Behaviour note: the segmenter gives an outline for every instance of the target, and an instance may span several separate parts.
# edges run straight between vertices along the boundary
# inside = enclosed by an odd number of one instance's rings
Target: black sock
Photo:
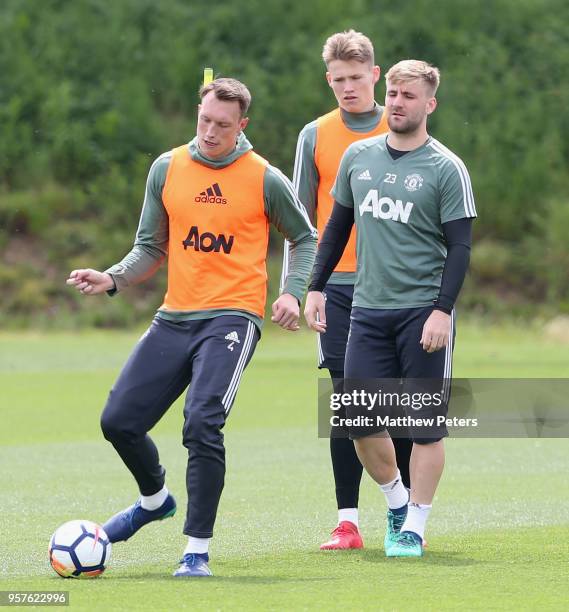
[[[331,432],[330,445],[330,451],[334,476],[338,509],[347,508],[357,508],[359,500],[359,490],[363,469],[356,453],[353,441],[348,438],[345,430],[338,432],[333,428]],[[343,371],[330,371],[335,393],[341,393],[343,389]]]
[[[393,442],[395,450],[397,465],[399,469],[404,486],[410,489],[410,470],[409,466],[411,453],[413,445],[412,439],[404,438],[393,438]]]
[[[336,496],[338,509],[347,508],[357,508],[359,499],[359,490],[363,468],[357,456],[354,446],[353,441],[347,438],[336,438],[330,437],[330,448],[336,491]]]

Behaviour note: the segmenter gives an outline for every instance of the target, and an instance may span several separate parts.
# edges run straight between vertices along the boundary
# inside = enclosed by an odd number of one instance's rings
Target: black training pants
[[[215,318],[175,322],[156,317],[133,351],[111,391],[101,418],[101,425],[105,438],[111,442],[136,480],[142,495],[151,495],[163,488],[166,470],[160,465],[158,451],[148,433],[189,385],[184,408],[183,444],[189,450],[186,477],[188,503],[184,534],[204,538],[211,537],[225,477],[225,450],[222,430],[234,400],[244,370],[253,353],[260,334],[257,326],[245,317],[233,315],[222,315]]]

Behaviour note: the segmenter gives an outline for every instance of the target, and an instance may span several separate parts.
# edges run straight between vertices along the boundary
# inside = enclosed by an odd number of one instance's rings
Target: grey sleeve
[[[441,169],[440,180],[440,218],[442,224],[462,218],[472,218],[477,216],[471,182],[469,174],[465,165],[458,157],[453,155],[453,158],[447,158]]]
[[[312,224],[316,226],[317,193],[320,179],[314,158],[317,130],[317,122],[313,121],[305,126],[301,131],[297,142],[293,175],[293,185],[297,195],[305,208]],[[291,251],[289,242],[285,239],[283,247],[283,260],[280,283],[280,291],[283,292],[289,270]]]
[[[309,277],[311,273],[316,251],[317,233],[310,221],[304,207],[297,197],[292,184],[286,176],[278,169],[269,165],[265,171],[264,184],[265,213],[270,221],[287,240],[290,244],[290,257],[287,275],[282,287],[281,293],[289,293],[301,301],[304,295]]]
[[[299,135],[296,150],[293,174],[293,184],[298,197],[304,206],[312,224],[316,225],[317,193],[320,179],[318,170],[316,166],[314,157],[316,144],[317,128],[316,120],[303,128]]]
[[[162,200],[162,193],[171,157],[171,152],[167,152],[155,160],[150,169],[146,184],[144,201],[134,244],[129,253],[119,262],[105,271],[113,277],[115,285],[115,290],[108,293],[112,295],[131,285],[137,284],[142,282],[154,274],[166,257],[168,250],[169,231],[168,216]]]

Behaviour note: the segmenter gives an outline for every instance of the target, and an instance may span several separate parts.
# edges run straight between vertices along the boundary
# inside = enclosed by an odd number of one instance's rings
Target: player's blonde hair
[[[249,108],[251,101],[251,95],[247,87],[241,82],[236,79],[230,78],[217,78],[206,85],[202,85],[199,91],[200,99],[203,99],[209,92],[213,91],[216,98],[220,100],[229,101],[234,101],[238,102],[240,109],[241,117],[245,116]]]
[[[370,39],[360,32],[351,29],[346,31],[333,34],[326,41],[323,48],[322,57],[327,67],[332,60],[340,60],[347,61],[354,60],[363,63],[369,63],[372,67],[374,64],[374,48]]]
[[[385,75],[386,82],[394,83],[394,84],[419,80],[423,81],[428,87],[433,97],[436,93],[440,82],[440,73],[438,68],[424,61],[416,60],[402,60],[390,68]]]

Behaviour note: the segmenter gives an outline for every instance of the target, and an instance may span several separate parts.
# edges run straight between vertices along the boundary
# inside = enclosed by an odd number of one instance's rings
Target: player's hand
[[[103,293],[112,289],[115,287],[114,281],[108,273],[104,273],[91,269],[79,269],[71,272],[65,284],[75,287],[81,293],[85,295],[94,295]]]
[[[297,298],[288,293],[283,293],[272,305],[272,314],[271,321],[277,324],[282,328],[291,331],[297,331],[299,327],[300,308]]]
[[[439,310],[433,310],[424,325],[420,343],[425,351],[431,353],[446,347],[449,341],[451,326],[451,316]]]
[[[326,333],[325,299],[324,294],[318,291],[309,291],[307,294],[304,313],[306,321],[309,327],[315,331],[321,333]]]

